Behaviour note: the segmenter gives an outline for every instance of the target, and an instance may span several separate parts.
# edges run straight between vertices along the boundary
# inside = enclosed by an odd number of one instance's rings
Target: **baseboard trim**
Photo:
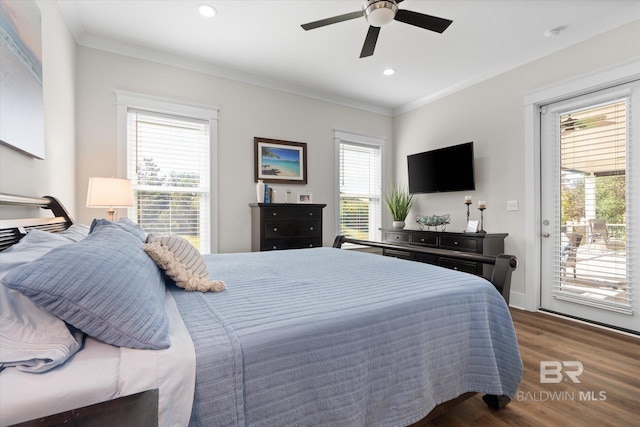
[[[515,292],[511,291],[510,293],[509,306],[515,308],[527,311],[536,311],[536,307],[529,307],[527,303],[526,295],[523,293]]]
[[[541,313],[556,317],[565,319],[573,321],[579,323],[618,333],[636,338],[640,338],[640,331],[636,331],[620,327],[604,324],[600,322],[593,321],[575,316],[565,314],[542,308],[537,309]]]

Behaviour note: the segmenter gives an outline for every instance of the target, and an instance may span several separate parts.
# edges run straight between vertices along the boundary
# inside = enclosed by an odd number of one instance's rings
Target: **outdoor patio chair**
[[[593,244],[604,244],[604,246],[599,246],[598,249],[604,249],[617,251],[625,249],[626,244],[624,239],[615,238],[609,235],[607,226],[605,220],[599,219],[591,219],[589,222],[589,248]]]
[[[568,243],[563,246],[561,250],[561,270],[564,276],[568,267],[573,269],[573,274],[574,280],[576,277],[576,262],[577,252],[582,240],[583,235],[578,233],[564,233],[568,239]]]
[[[609,237],[607,228],[605,220],[601,219],[589,219],[589,246],[595,243],[603,242],[608,249]]]

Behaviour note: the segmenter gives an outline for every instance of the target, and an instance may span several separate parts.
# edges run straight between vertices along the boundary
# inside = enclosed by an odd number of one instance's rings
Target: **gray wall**
[[[82,207],[89,176],[118,176],[118,162],[125,162],[124,158],[118,159],[116,121],[116,89],[190,102],[219,108],[218,135],[219,174],[218,187],[218,222],[219,236],[218,247],[220,252],[250,251],[251,245],[249,204],[256,201],[254,174],[254,136],[303,142],[308,144],[308,185],[275,186],[283,196],[285,188],[291,188],[293,192],[312,192],[314,202],[327,204],[324,213],[324,245],[330,245],[335,237],[334,168],[334,144],[333,133],[335,129],[384,138],[391,152],[392,117],[382,115],[216,77],[210,75],[82,47],[78,51],[77,74],[77,122],[76,195],[78,219],[86,223],[96,216],[104,216],[103,212]],[[390,169],[386,176],[392,176]]]

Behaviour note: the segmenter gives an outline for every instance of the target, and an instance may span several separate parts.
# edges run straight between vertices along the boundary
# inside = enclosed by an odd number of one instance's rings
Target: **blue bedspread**
[[[221,293],[191,293],[175,288],[174,296],[194,342],[197,356],[196,390],[191,425],[210,426],[406,426],[421,419],[437,405],[470,391],[514,396],[521,379],[522,367],[510,313],[502,297],[490,283],[478,277],[421,263],[332,248],[316,248],[299,250],[213,255],[206,257],[211,277],[227,282],[227,290]]]

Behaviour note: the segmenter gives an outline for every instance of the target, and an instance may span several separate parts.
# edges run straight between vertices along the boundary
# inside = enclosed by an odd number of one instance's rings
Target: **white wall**
[[[0,144],[0,192],[4,193],[34,196],[52,195],[61,199],[73,214],[75,207],[75,168],[74,155],[75,133],[75,66],[76,44],[56,3],[49,1],[37,1],[41,12],[42,28],[43,90],[45,137],[45,159],[40,161],[6,146]]]
[[[466,218],[464,195],[469,194],[474,198],[471,219],[478,219],[477,200],[486,200],[485,229],[489,232],[508,232],[504,250],[518,257],[520,263],[512,282],[512,304],[521,305],[524,297],[524,279],[528,267],[522,263],[525,258],[525,211],[538,208],[525,205],[525,163],[533,161],[524,156],[524,97],[529,91],[640,56],[640,43],[636,42],[640,33],[640,20],[513,70],[420,108],[393,118],[396,180],[403,183],[407,180],[406,155],[444,146],[471,141],[475,141],[476,171],[476,190],[472,192],[459,192],[443,194],[418,195],[413,213],[422,215],[450,213],[452,217],[447,230],[458,231],[464,229]],[[506,212],[507,200],[519,200],[519,211]]]
[[[327,204],[324,213],[324,245],[330,245],[335,237],[334,168],[334,129],[385,138],[391,153],[392,118],[390,117],[224,79],[201,73],[81,47],[78,51],[76,127],[77,137],[76,180],[76,196],[78,219],[87,224],[94,216],[103,217],[105,212],[84,208],[88,178],[92,176],[118,176],[118,162],[116,124],[116,89],[185,101],[219,108],[218,143],[219,165],[218,202],[219,252],[249,251],[251,247],[250,210],[248,204],[256,201],[254,175],[254,136],[308,143],[308,185],[274,186],[283,198],[286,187],[294,192],[312,192],[314,202]],[[386,176],[392,176],[390,168]]]

